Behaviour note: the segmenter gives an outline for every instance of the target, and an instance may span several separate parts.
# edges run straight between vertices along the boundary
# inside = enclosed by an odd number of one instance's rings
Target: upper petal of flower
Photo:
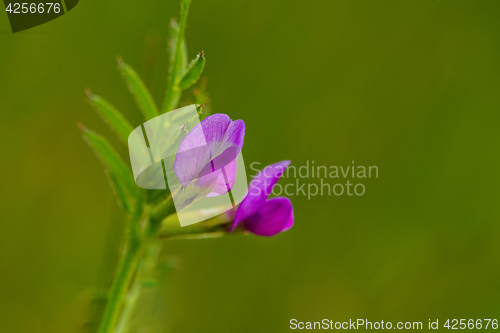
[[[289,198],[283,197],[276,197],[265,202],[265,203],[256,213],[245,219],[244,224],[245,229],[257,235],[264,236],[272,236],[289,229],[293,226],[294,219],[292,203]]]
[[[238,208],[233,225],[232,225],[231,230],[232,230],[248,217],[252,215],[256,212],[263,206],[270,194],[274,186],[290,163],[291,162],[288,160],[283,161],[272,164],[266,167],[257,174],[250,183],[249,190],[247,195]]]
[[[177,177],[184,187],[194,180],[200,177],[200,172],[204,171],[203,177],[208,173],[217,171],[231,163],[238,155],[242,148],[244,140],[245,126],[243,120],[232,121],[226,114],[215,114],[208,117],[190,131],[182,140],[178,149],[174,165],[174,170]],[[217,187],[222,188],[226,186],[225,180],[221,177],[220,183]],[[228,179],[229,183],[234,183],[234,179]],[[221,155],[224,157],[217,159]],[[209,176],[204,178],[213,178]]]

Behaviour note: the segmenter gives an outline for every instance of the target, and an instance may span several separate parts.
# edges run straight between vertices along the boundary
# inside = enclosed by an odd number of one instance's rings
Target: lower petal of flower
[[[266,167],[254,177],[250,183],[248,193],[244,200],[241,203],[238,209],[233,226],[231,230],[238,226],[241,222],[257,212],[265,203],[271,192],[274,186],[290,163],[290,161],[286,160],[272,164]]]
[[[245,229],[257,235],[264,236],[272,236],[289,229],[293,226],[293,220],[294,220],[292,203],[287,197],[278,197],[277,198],[273,198],[265,202],[263,206],[254,214],[244,220],[244,225]]]

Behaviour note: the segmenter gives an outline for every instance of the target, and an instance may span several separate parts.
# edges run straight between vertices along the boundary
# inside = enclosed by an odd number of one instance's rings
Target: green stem
[[[238,228],[229,234],[227,231],[230,225],[231,219],[228,215],[224,214],[219,215],[202,222],[183,227],[180,226],[179,221],[176,214],[172,214],[164,218],[161,224],[161,228],[158,235],[161,240],[176,239],[190,239],[211,238],[237,234],[247,234],[245,230]]]
[[[203,239],[214,238],[225,237],[229,235],[236,235],[247,234],[249,233],[243,230],[236,230],[230,233],[224,231],[199,233],[195,234],[189,234],[171,235],[167,235],[161,238],[163,240],[179,240],[183,239],[184,240]]]
[[[105,312],[102,319],[100,328],[98,332],[101,333],[110,333],[112,332],[120,311],[123,300],[127,292],[128,286],[135,270],[140,254],[140,247],[136,246],[136,247],[127,249],[127,251],[118,270],[112,288],[110,297],[107,304]]]
[[[148,223],[145,229],[145,236],[148,238],[155,238],[157,235],[161,227],[161,223],[163,219],[167,216],[175,213],[175,208],[171,194],[164,200],[163,200],[150,210],[149,219]]]
[[[136,277],[130,290],[126,297],[120,317],[116,326],[115,333],[125,333],[125,332],[129,326],[131,315],[134,309],[141,292],[142,284],[142,280],[138,277]]]
[[[188,13],[191,0],[182,0],[181,3],[181,9],[179,27],[177,35],[173,58],[171,64],[170,73],[167,85],[167,90],[165,95],[165,99],[163,104],[162,113],[170,111],[174,108],[178,100],[178,96],[175,96],[179,93],[177,90],[176,83],[178,75],[177,71],[179,66],[178,67],[178,62],[181,61],[181,50],[182,44],[184,37],[184,33],[186,25]]]
[[[136,269],[141,254],[142,246],[142,241],[139,235],[139,224],[143,211],[142,206],[144,198],[144,191],[139,191],[133,216],[130,221],[128,243],[125,250],[125,253],[120,263],[113,282],[105,311],[102,318],[98,333],[109,333],[113,332],[115,324],[118,318],[126,294],[132,278]]]

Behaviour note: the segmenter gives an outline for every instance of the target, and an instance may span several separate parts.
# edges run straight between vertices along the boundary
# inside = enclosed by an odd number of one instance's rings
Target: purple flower
[[[192,129],[182,140],[176,155],[174,166],[174,170],[177,177],[185,189],[191,183],[196,184],[196,187],[208,188],[210,192],[207,196],[217,196],[228,192],[234,184],[237,168],[237,163],[236,159],[243,146],[245,130],[245,123],[241,120],[232,121],[229,116],[222,114],[215,114],[206,118]]]
[[[257,235],[264,236],[272,236],[289,229],[293,226],[294,221],[293,208],[290,199],[286,197],[277,197],[267,200],[274,186],[290,163],[290,161],[281,161],[266,167],[256,175],[250,183],[248,194],[238,207],[235,215],[233,224],[230,229],[231,232],[242,223],[245,229]]]

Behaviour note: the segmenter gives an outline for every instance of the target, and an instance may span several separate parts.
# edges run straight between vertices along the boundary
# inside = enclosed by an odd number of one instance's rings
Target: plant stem
[[[247,232],[242,229],[237,229],[230,233],[227,232],[230,225],[231,219],[228,215],[224,214],[219,215],[199,223],[183,227],[180,226],[178,218],[176,214],[172,214],[164,218],[161,224],[161,228],[158,235],[160,240],[177,239],[188,239],[211,238],[239,234],[246,234]]]
[[[144,191],[139,191],[136,201],[136,205],[133,216],[130,221],[128,243],[125,249],[125,252],[120,263],[113,282],[105,311],[101,320],[101,324],[97,333],[109,333],[113,332],[115,324],[118,318],[122,304],[135,271],[142,251],[142,241],[139,235],[139,224],[143,211],[142,206],[144,199]]]
[[[180,227],[171,196],[161,202],[153,209],[145,203],[145,191],[141,190],[137,196],[134,210],[130,222],[128,233],[128,239],[124,254],[118,268],[113,282],[104,314],[102,318],[98,333],[123,333],[128,328],[130,319],[141,291],[141,271],[155,266],[161,246],[160,240],[171,239],[190,239],[226,236],[231,218],[225,213],[197,224],[183,228]],[[146,219],[148,224],[141,230],[140,223]],[[243,230],[237,229],[232,234],[247,233]],[[135,282],[131,282],[135,275]]]
[[[120,311],[123,300],[127,292],[128,286],[135,270],[140,254],[140,247],[138,246],[132,248],[128,248],[117,272],[111,291],[110,297],[107,304],[105,312],[102,319],[100,328],[98,332],[101,333],[110,333],[112,332]]]
[[[115,333],[124,333],[129,328],[129,324],[131,316],[141,292],[142,284],[142,280],[138,277],[136,277],[130,290],[125,299],[122,312],[116,326]]]
[[[184,37],[184,33],[190,4],[191,0],[182,0],[181,3],[181,9],[179,27],[177,35],[173,58],[171,64],[170,73],[167,84],[167,90],[165,95],[165,99],[163,104],[162,113],[170,111],[175,107],[175,105],[178,101],[178,96],[175,95],[179,93],[177,90],[176,83],[179,73],[177,73],[178,68],[178,64],[181,60],[181,49]],[[183,73],[180,73],[181,76]]]

